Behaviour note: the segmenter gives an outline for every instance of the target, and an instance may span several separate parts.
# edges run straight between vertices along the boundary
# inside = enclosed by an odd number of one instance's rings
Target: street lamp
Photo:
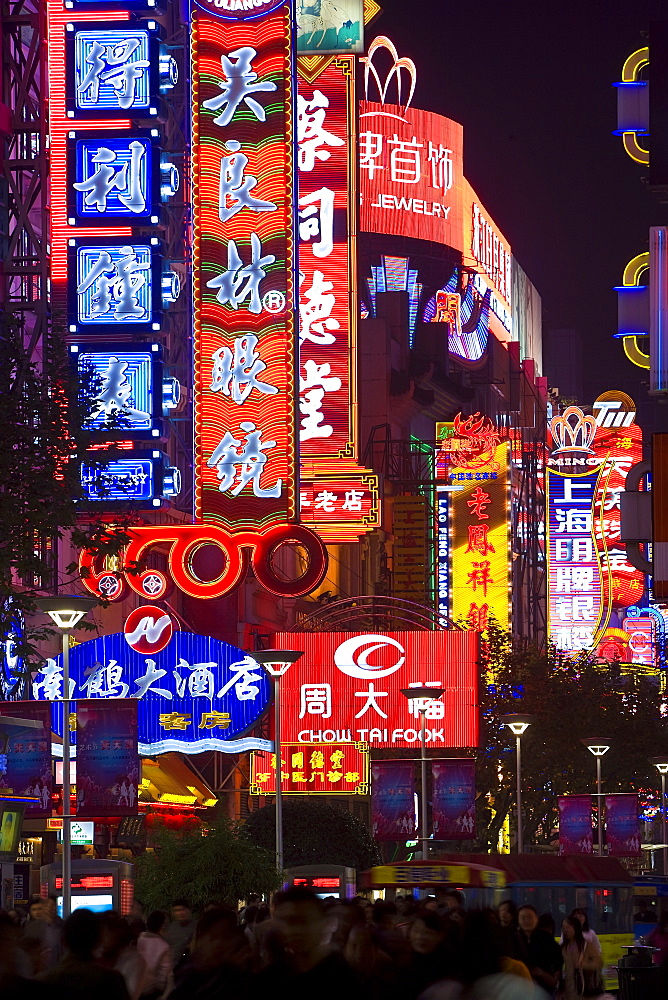
[[[509,728],[516,738],[516,799],[517,821],[517,854],[523,853],[523,831],[521,785],[521,738],[529,727],[535,720],[534,716],[519,714],[511,714],[500,717],[501,723]]]
[[[70,795],[70,728],[69,724],[70,710],[69,645],[69,633],[98,602],[94,597],[60,595],[56,597],[40,598],[37,603],[39,609],[47,613],[54,623],[62,631],[63,689],[63,802],[62,853],[62,891],[63,899],[62,915],[65,920],[71,912],[71,828],[70,823],[72,819]]]
[[[668,756],[658,756],[649,759],[649,762],[656,767],[661,777],[661,784],[662,794],[661,803],[662,825],[662,875],[668,875],[668,851],[666,821],[666,776],[668,773]]]
[[[585,738],[580,740],[590,751],[596,757],[597,781],[597,803],[598,825],[598,852],[599,856],[603,856],[603,821],[602,802],[601,779],[601,759],[610,748],[610,741],[606,738],[598,736],[597,737]]]
[[[436,686],[425,685],[401,689],[401,693],[409,700],[416,700],[421,722],[421,793],[420,816],[420,835],[419,839],[421,843],[422,859],[426,861],[428,854],[427,802],[428,804],[427,787],[426,727],[426,714],[428,702],[436,700],[443,694],[444,688]]]
[[[304,655],[303,651],[291,650],[263,650],[250,653],[251,657],[266,670],[273,680],[274,706],[274,745],[276,766],[275,825],[276,867],[280,873],[283,869],[283,840],[281,742],[280,695],[280,681],[291,665]]]

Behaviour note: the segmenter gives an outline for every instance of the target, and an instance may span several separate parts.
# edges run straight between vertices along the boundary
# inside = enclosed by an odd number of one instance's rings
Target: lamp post
[[[280,705],[280,681],[291,665],[303,656],[303,651],[291,650],[263,650],[250,653],[251,657],[266,670],[273,680],[274,706],[274,722],[275,736],[274,743],[276,766],[275,825],[276,860],[276,867],[280,873],[283,869],[283,832],[282,807],[281,730]]]
[[[421,735],[421,791],[420,814],[420,836],[422,859],[426,861],[428,853],[428,846],[427,807],[428,803],[427,788],[426,724],[427,703],[438,699],[445,692],[443,687],[425,685],[401,689],[401,693],[410,701],[414,700],[418,702],[417,706],[421,721],[420,731]]]
[[[65,920],[71,913],[71,824],[72,817],[70,795],[70,724],[69,634],[98,602],[95,598],[79,596],[61,595],[56,597],[40,598],[37,603],[40,610],[46,612],[62,633],[63,699],[63,794],[62,861],[62,895],[63,899],[62,916]]]
[[[529,727],[535,720],[534,716],[518,714],[511,714],[500,717],[501,723],[509,728],[516,738],[516,800],[517,822],[517,854],[523,853],[523,828],[521,782],[521,738]]]
[[[597,811],[598,819],[597,823],[598,831],[598,852],[599,856],[603,856],[603,823],[602,800],[601,767],[601,759],[610,748],[610,741],[603,737],[591,737],[580,740],[590,751],[596,757],[597,789]]]
[[[668,852],[667,835],[666,812],[666,776],[668,773],[668,756],[658,756],[649,759],[649,762],[653,764],[657,769],[661,777],[661,804],[662,826],[662,875],[668,875]]]

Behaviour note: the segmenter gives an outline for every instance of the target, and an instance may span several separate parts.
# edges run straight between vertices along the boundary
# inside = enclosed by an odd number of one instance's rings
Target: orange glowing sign
[[[281,777],[283,794],[328,794],[369,794],[369,748],[367,743],[356,742],[352,743],[299,743],[281,744]],[[252,754],[251,794],[272,795],[276,793],[276,755],[265,751],[259,751]]]

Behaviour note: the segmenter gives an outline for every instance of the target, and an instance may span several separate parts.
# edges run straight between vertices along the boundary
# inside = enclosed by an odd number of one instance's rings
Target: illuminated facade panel
[[[163,406],[162,353],[160,345],[90,345],[70,345],[70,356],[75,364],[81,405],[84,411],[83,424],[84,429],[113,437],[154,438],[161,436],[161,419]]]
[[[332,795],[369,794],[369,753],[368,744],[359,742],[351,743],[325,744],[320,743],[306,744],[281,742],[281,789],[283,794],[290,795],[321,794]],[[251,768],[251,794],[274,795],[276,791],[276,753],[257,752],[252,755]]]
[[[373,474],[350,477],[324,474],[317,479],[300,478],[300,491],[301,523],[312,527],[325,542],[337,543],[356,540],[363,534],[378,526],[380,522],[380,509],[377,476]]]

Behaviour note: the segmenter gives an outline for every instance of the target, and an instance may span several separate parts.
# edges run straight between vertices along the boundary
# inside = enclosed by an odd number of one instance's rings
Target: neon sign
[[[311,744],[295,743],[288,744],[281,742],[281,780],[282,792],[289,795],[320,794],[336,795],[369,794],[369,749],[366,743]],[[252,755],[251,768],[251,794],[274,795],[276,791],[276,754],[257,752]]]
[[[78,343],[69,346],[70,356],[76,364],[80,403],[85,412],[83,419],[84,429],[102,434],[106,437],[140,438],[158,438],[162,436],[161,418],[164,404],[164,391],[162,373],[162,348],[158,343],[121,345]]]
[[[71,650],[70,667],[73,697],[91,699],[134,698],[138,700],[138,737],[140,754],[151,755],[173,751],[191,754],[212,750],[242,752],[254,749],[272,749],[269,741],[255,737],[244,738],[243,734],[257,722],[268,706],[271,687],[266,673],[242,650],[210,637],[187,632],[175,632],[168,646],[147,655],[130,647],[123,632],[83,642]],[[32,683],[33,698],[39,701],[61,699],[63,686],[62,657],[47,660],[36,675]],[[62,707],[61,703],[52,705],[56,733],[62,733]]]
[[[84,503],[104,504],[112,507],[125,504],[138,509],[162,506],[162,498],[177,495],[181,489],[181,471],[170,465],[168,457],[158,450],[131,452],[130,456],[95,464],[92,451],[81,465],[80,478]]]

